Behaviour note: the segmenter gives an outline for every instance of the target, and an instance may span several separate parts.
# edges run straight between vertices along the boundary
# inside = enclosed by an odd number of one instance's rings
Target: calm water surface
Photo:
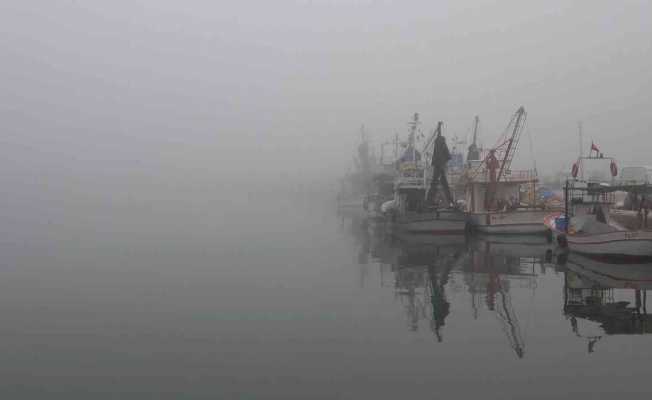
[[[472,398],[610,398],[620,393],[643,395],[649,393],[649,368],[652,351],[652,322],[645,314],[645,288],[652,278],[652,265],[615,266],[575,257],[560,261],[550,255],[545,241],[501,240],[484,236],[468,242],[463,238],[387,237],[310,199],[253,193],[243,199],[214,200],[191,195],[161,201],[132,197],[105,199],[79,196],[79,202],[55,202],[31,209],[23,203],[7,204],[2,212],[0,288],[0,399],[321,399]]]

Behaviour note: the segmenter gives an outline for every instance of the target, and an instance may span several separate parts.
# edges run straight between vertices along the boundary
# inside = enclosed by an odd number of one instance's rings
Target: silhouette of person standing
[[[495,155],[495,150],[492,149],[487,156],[485,161],[486,163],[486,167],[489,172],[490,176],[490,182],[496,182],[497,180],[497,171],[500,166],[500,164],[498,160]]]
[[[431,203],[436,199],[437,189],[438,184],[441,184],[442,190],[445,196],[448,205],[452,204],[452,198],[446,175],[447,164],[451,157],[446,141],[445,137],[441,135],[441,129],[438,129],[439,131],[434,143],[434,148],[432,160],[433,173],[428,198]]]

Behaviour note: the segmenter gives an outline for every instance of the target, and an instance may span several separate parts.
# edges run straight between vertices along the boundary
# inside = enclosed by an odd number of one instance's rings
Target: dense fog
[[[492,145],[518,106],[524,105],[528,111],[527,134],[531,135],[538,167],[547,174],[568,167],[578,152],[577,124],[582,121],[587,151],[592,139],[624,164],[649,163],[652,62],[652,5],[646,1],[547,1],[411,1],[167,1],[141,0],[106,2],[56,1],[3,1],[0,5],[1,93],[3,185],[6,189],[32,181],[64,185],[135,182],[275,180],[288,176],[308,180],[337,177],[349,167],[362,123],[376,144],[398,133],[405,136],[406,123],[414,112],[420,112],[424,131],[430,131],[438,120],[445,121],[445,134],[468,138],[474,114],[481,116],[480,139],[487,146]],[[523,140],[520,156],[530,163],[529,143]]]

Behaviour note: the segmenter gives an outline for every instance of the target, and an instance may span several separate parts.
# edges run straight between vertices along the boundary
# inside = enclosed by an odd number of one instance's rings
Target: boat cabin
[[[493,182],[487,170],[484,173],[474,177],[475,178],[466,185],[465,195],[466,211],[472,213],[480,213],[492,211],[506,211],[515,210],[521,207],[521,202],[525,196],[523,188],[529,186],[532,193],[537,179],[528,171],[523,171],[513,172],[505,176],[500,182]]]
[[[425,181],[424,166],[422,162],[418,161],[404,161],[399,164],[398,173],[394,186],[395,201],[398,206],[398,210],[402,214],[409,212],[418,212],[424,209],[425,203],[426,188]]]
[[[567,181],[564,188],[568,204],[566,206],[568,215],[576,218],[578,223],[582,220],[593,220],[605,224],[609,224],[609,213],[615,202],[615,193],[609,189],[616,183],[617,169],[615,159],[601,155],[594,157],[580,157],[573,165],[571,176]]]

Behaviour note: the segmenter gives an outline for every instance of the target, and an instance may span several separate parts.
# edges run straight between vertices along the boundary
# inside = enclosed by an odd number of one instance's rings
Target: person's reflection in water
[[[407,324],[409,330],[414,332],[418,331],[420,318],[425,318],[426,312],[426,304],[419,295],[418,289],[424,287],[424,271],[419,269],[409,268],[399,268],[396,275],[395,282],[395,287],[397,295],[401,298],[407,301],[405,305],[405,311],[408,318]]]
[[[450,272],[463,252],[459,251],[453,255],[451,259],[444,261],[443,268],[438,277],[436,263],[442,264],[439,258],[439,249],[437,249],[437,256],[434,263],[428,269],[430,279],[431,293],[431,300],[433,316],[431,323],[431,329],[440,343],[444,340],[440,329],[445,325],[445,319],[450,313],[450,303],[446,300],[445,287],[448,283]]]
[[[594,351],[595,345],[600,338],[598,335],[597,337],[595,337],[589,338],[588,345],[588,353],[593,353]]]
[[[410,301],[409,308],[409,313],[411,317],[410,322],[410,330],[414,332],[418,330],[419,315],[418,308],[416,303],[415,288],[411,287],[409,290],[409,297]]]
[[[573,333],[578,334],[578,322],[576,317],[574,316],[573,315],[570,319],[572,331]]]
[[[431,282],[432,291],[431,300],[433,316],[431,323],[431,329],[437,338],[437,342],[442,342],[443,338],[441,333],[441,329],[445,324],[445,318],[450,314],[450,305],[445,296],[444,287],[448,281],[448,273],[444,274],[441,280],[438,280],[436,270],[434,266],[430,266],[429,271]]]

